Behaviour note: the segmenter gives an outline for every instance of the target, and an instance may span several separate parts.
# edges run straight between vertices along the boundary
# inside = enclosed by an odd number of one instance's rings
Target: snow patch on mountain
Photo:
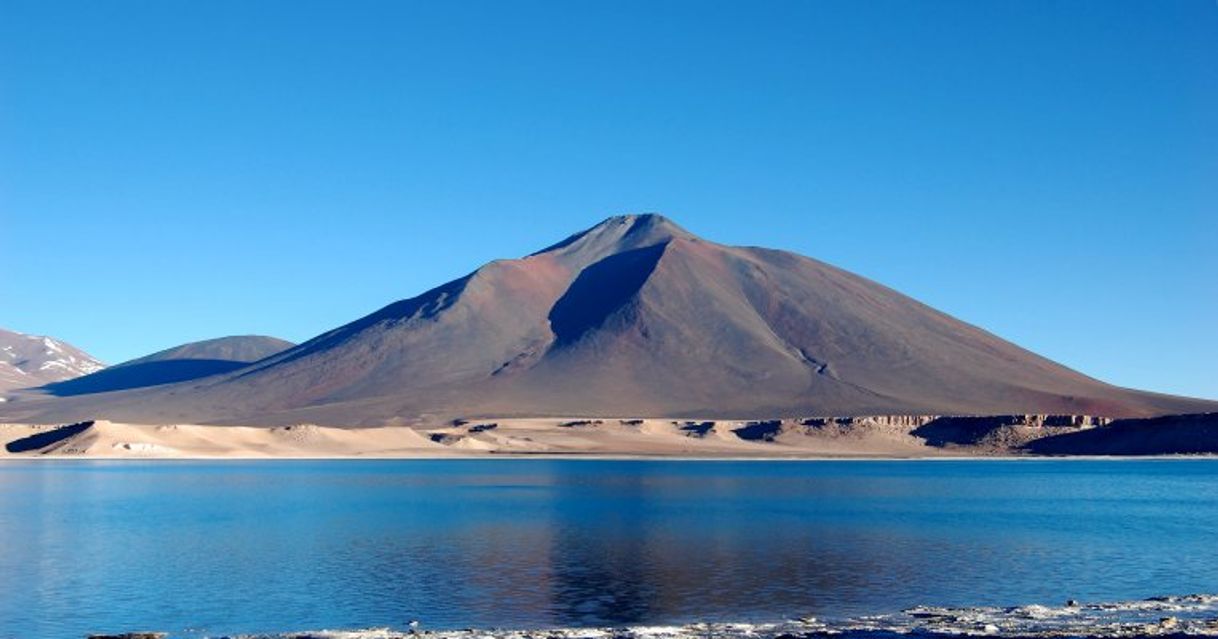
[[[74,378],[101,370],[106,365],[87,353],[63,341],[47,336],[31,335],[0,329],[0,391],[41,386],[45,384]]]

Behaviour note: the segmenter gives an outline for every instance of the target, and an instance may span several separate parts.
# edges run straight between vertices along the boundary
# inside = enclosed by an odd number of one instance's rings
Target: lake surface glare
[[[610,626],[716,621],[774,621],[806,615],[828,618],[887,613],[918,605],[964,606],[1130,600],[1162,595],[1218,592],[1218,460],[808,461],[648,461],[494,459],[486,460],[173,462],[91,461],[4,461],[0,471],[0,637],[82,637],[87,633],[158,629],[179,637],[380,626],[403,628],[413,619],[430,629]]]

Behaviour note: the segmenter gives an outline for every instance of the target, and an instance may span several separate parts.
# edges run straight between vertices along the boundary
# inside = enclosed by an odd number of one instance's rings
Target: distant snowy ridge
[[[75,346],[48,336],[30,335],[0,328],[0,392],[20,388],[37,387],[48,383],[70,379],[105,369],[105,364]]]

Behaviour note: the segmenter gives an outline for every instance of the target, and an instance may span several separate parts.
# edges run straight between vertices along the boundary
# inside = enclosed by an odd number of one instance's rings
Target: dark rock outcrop
[[[1122,456],[1145,455],[1218,454],[1218,413],[1169,416],[1156,418],[1116,420],[1103,427],[1053,435],[1029,442],[1023,449],[1036,454],[1049,455],[1118,455]]]

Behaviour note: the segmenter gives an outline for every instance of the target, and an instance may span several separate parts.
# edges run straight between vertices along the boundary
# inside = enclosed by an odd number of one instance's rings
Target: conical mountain
[[[1075,372],[878,284],[820,262],[784,251],[726,246],[703,240],[659,215],[616,216],[524,259],[493,261],[465,277],[383,309],[239,371],[169,388],[162,393],[129,395],[81,408],[131,420],[185,419],[236,423],[290,423],[300,421],[353,425],[410,422],[461,416],[690,416],[745,418],[809,415],[1067,413],[1131,416],[1213,411],[1216,403],[1120,389]]]

